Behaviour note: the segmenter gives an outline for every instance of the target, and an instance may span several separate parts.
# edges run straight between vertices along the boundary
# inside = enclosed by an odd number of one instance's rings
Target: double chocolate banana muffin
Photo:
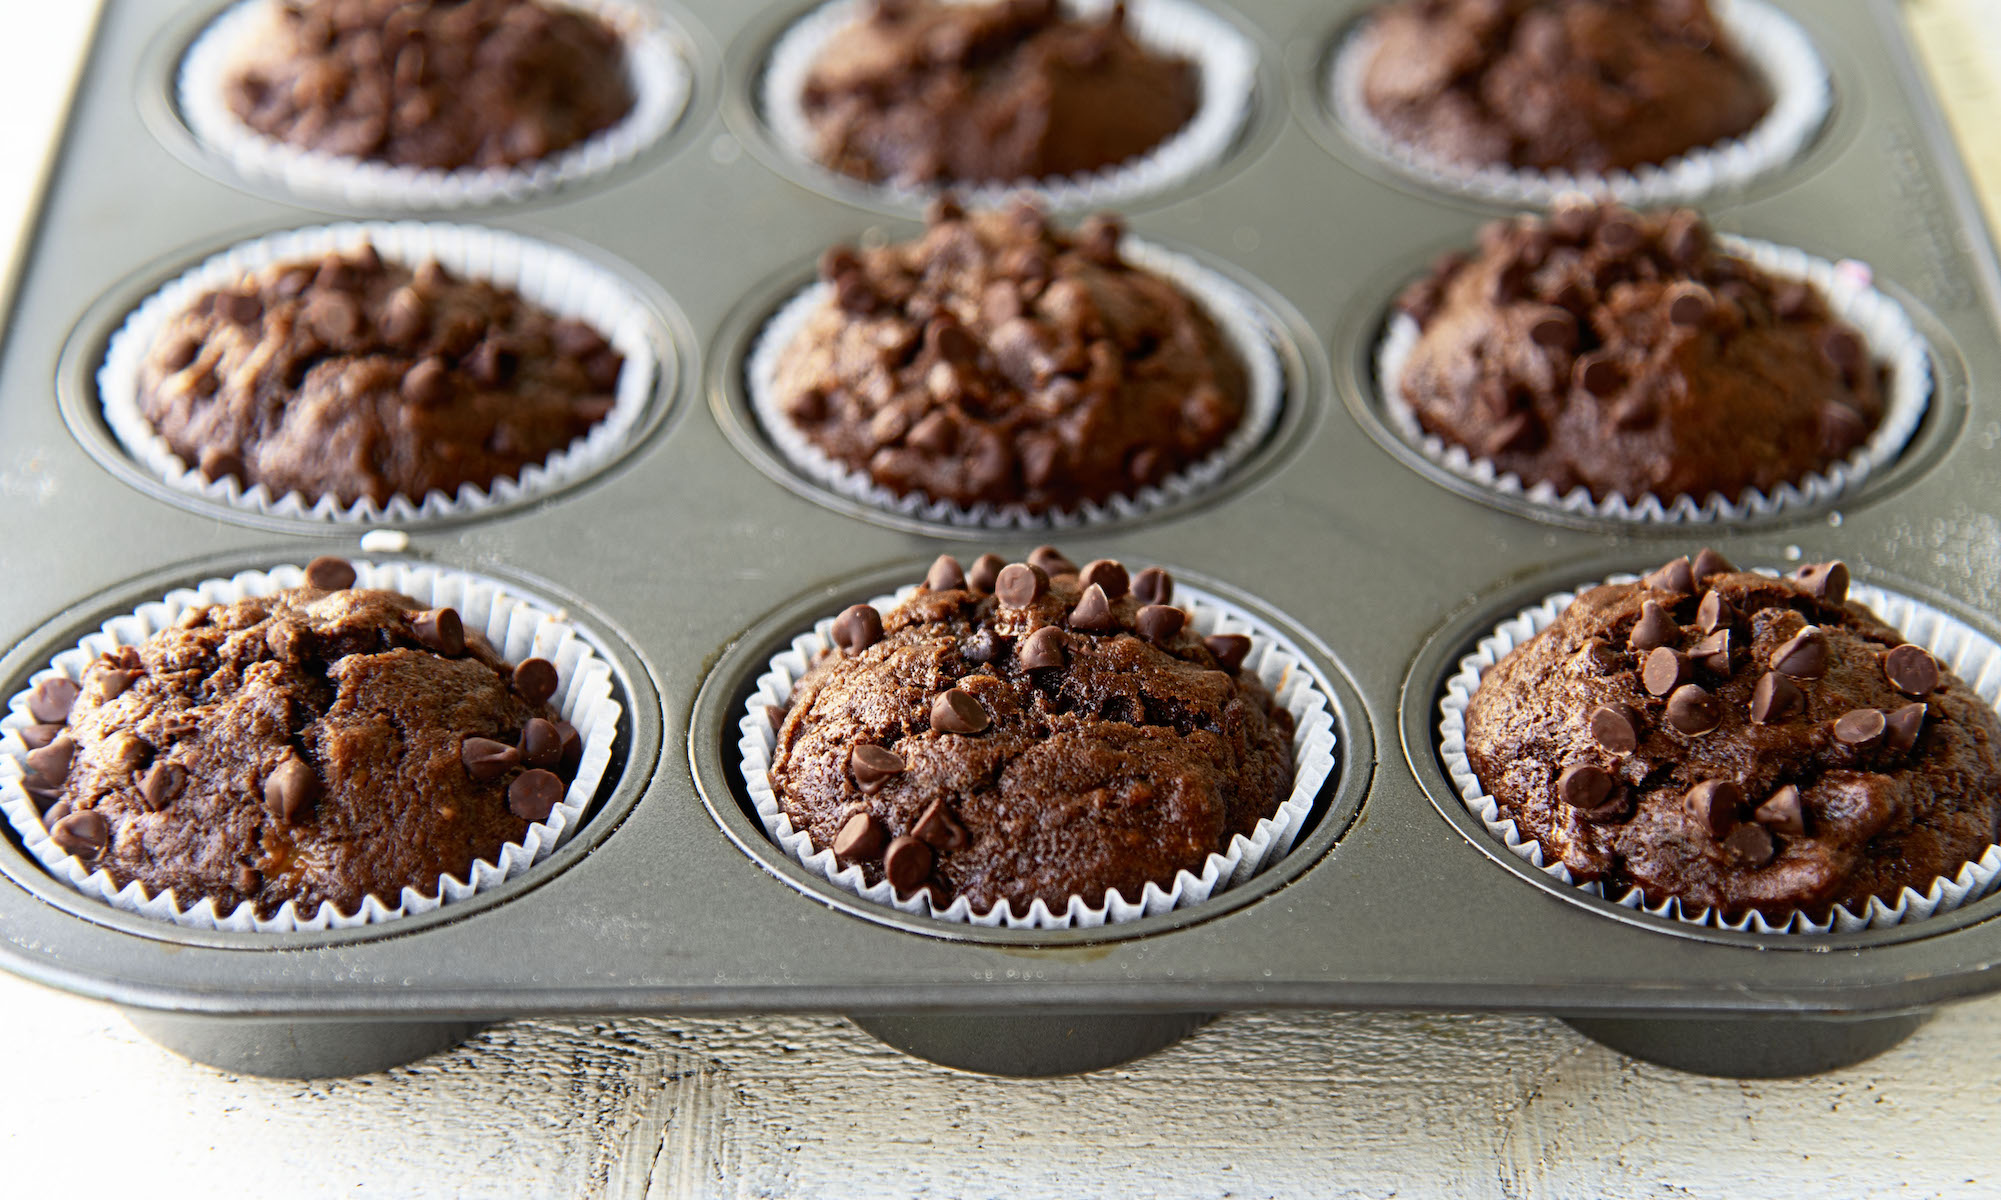
[[[1804,282],[1778,279],[1717,247],[1699,214],[1686,209],[1643,215],[1615,206],[1577,205],[1486,226],[1474,255],[1449,254],[1398,299],[1399,308],[1422,328],[1396,384],[1422,429],[1531,484],[1547,483],[1560,494],[1582,486],[1596,498],[1738,498],[1748,489],[1771,490],[1839,462],[1863,445],[1885,413],[1885,380],[1861,334],[1831,314],[1823,298]]]
[[[1186,59],[1155,53],[1137,43],[1125,28],[1125,5],[1115,3],[1103,18],[1082,21],[1065,16],[1056,0],[997,0],[991,3],[952,3],[941,0],[876,0],[867,17],[830,39],[805,82],[801,104],[817,138],[816,156],[835,171],[865,181],[986,183],[1057,177],[1111,167],[1146,153],[1189,123],[1201,100],[1200,71]]]
[[[355,251],[269,266],[225,289],[206,293],[164,325],[141,365],[138,409],[179,458],[211,480],[234,476],[246,490],[263,483],[274,498],[296,491],[310,500],[420,500],[432,490],[454,496],[463,485],[489,486],[571,445],[612,412],[622,359],[594,328],[550,314],[505,287],[457,278],[433,261],[412,268],[384,261],[367,244]]]
[[[78,680],[46,679],[30,695],[24,784],[55,844],[124,886],[137,880],[155,897],[172,888],[183,909],[210,898],[224,917],[246,901],[267,919],[290,900],[307,919],[326,901],[351,915],[369,894],[394,909],[405,886],[436,896],[442,874],[467,879],[475,861],[491,861],[561,802],[581,758],[580,736],[548,703],[559,685],[556,668],[541,658],[510,666],[450,608],[427,609],[400,593],[357,588],[350,564],[324,557],[309,566],[305,587],[188,610],[174,626],[99,658]]]
[[[1121,254],[1122,225],[1112,216],[1091,217],[1072,235],[1053,229],[1034,205],[969,214],[945,201],[934,206],[922,239],[863,251],[838,246],[825,253],[819,270],[830,294],[782,351],[771,388],[778,415],[829,458],[902,497],[913,494],[963,505],[1018,505],[1038,513],[1137,493],[1218,450],[1247,415],[1249,386],[1246,368],[1203,306],[1168,280],[1128,263]]]
[[[1130,575],[1121,563],[1101,559],[1079,568],[1048,546],[1015,564],[987,554],[966,569],[948,555],[934,562],[923,587],[887,613],[856,604],[834,622],[836,649],[799,681],[779,728],[769,781],[792,825],[876,883],[886,878],[901,896],[926,888],[939,908],[963,896],[977,914],[1005,901],[1020,915],[1038,899],[1060,914],[1074,895],[1097,907],[1112,888],[1136,902],[1149,882],[1169,889],[1178,870],[1201,874],[1206,859],[1274,813],[1291,789],[1293,721],[1243,663],[1252,643],[1242,635],[1196,636],[1172,601],[1173,580],[1158,567]]]
[[[1924,893],[1938,877],[1954,875],[2001,836],[2001,717],[1950,671],[1846,595],[1850,574],[1841,562],[1810,565],[1784,580],[1740,571],[1707,549],[1693,559],[1676,558],[1636,583],[1598,586],[1580,595],[1555,622],[1486,672],[1466,711],[1466,752],[1476,776],[1507,818],[1581,882],[1602,881],[1612,897],[1637,886],[1652,905],[1678,897],[1688,912],[1712,907],[1732,917],[1754,911],[1781,921],[1796,910],[1820,920],[1837,904],[1859,912],[1873,896],[1893,905],[1904,887]]]

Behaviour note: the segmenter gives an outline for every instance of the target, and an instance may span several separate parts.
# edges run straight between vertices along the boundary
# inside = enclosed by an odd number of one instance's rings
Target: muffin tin
[[[0,846],[0,967],[123,1007],[143,1031],[203,1061],[266,1074],[338,1075],[403,1061],[461,1038],[483,1021],[534,1014],[833,1011],[912,1052],[973,1069],[1035,1075],[1102,1067],[1172,1042],[1225,1008],[1316,1007],[1544,1011],[1633,1054],[1737,1076],[1800,1073],[1855,1061],[1895,1043],[1935,1005],[2001,988],[2001,894],[1898,928],[1805,938],[1678,926],[1558,889],[1524,869],[1465,814],[1433,749],[1437,697],[1452,664],[1496,620],[1555,589],[1710,544],[1741,564],[1843,556],[1860,578],[1945,608],[1992,636],[2001,581],[2001,491],[1994,487],[2001,276],[1965,178],[1906,48],[1894,4],[1785,4],[1829,63],[1836,109],[1799,162],[1705,207],[1721,230],[1867,261],[1931,343],[1935,400],[1910,448],[1841,506],[1708,530],[1615,528],[1472,499],[1400,453],[1378,414],[1368,360],[1396,282],[1503,210],[1433,192],[1388,170],[1342,132],[1325,105],[1326,58],[1363,3],[1249,0],[1209,5],[1251,33],[1262,56],[1254,111],[1233,153],[1187,182],[1126,209],[1136,235],[1223,266],[1264,304],[1288,377],[1284,412],[1267,443],[1211,493],[1137,520],[1037,535],[954,531],[832,500],[776,460],[743,405],[742,352],[827,243],[915,231],[914,210],[827,192],[773,159],[749,78],[785,19],[721,0],[654,6],[687,49],[696,79],[689,109],[659,145],[607,178],[530,201],[451,214],[579,249],[640,286],[679,362],[624,454],[585,481],[537,502],[407,529],[406,556],[495,576],[567,609],[600,640],[627,714],[619,770],[583,829],[537,869],[471,900],[379,927],[264,936],[183,929],[108,909],[47,876],[10,835]],[[1341,763],[1292,854],[1211,902],[1106,929],[1010,930],[948,925],[867,905],[825,886],[774,850],[733,781],[736,713],[770,653],[815,617],[919,576],[937,552],[1020,554],[1047,539],[1073,557],[1164,563],[1282,628],[1328,681],[1336,708]],[[192,581],[356,548],[363,527],[247,514],[176,498],[121,456],[95,408],[92,376],[109,337],[138,298],[216,248],[274,230],[325,223],[329,210],[238,182],[194,145],[172,112],[172,65],[207,17],[167,0],[108,0],[20,282],[0,363],[0,485],[12,516],[0,552],[0,695],[108,615]]]

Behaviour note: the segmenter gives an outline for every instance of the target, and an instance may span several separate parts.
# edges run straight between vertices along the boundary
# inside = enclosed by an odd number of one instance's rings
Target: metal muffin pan
[[[62,896],[12,839],[0,841],[0,967],[124,1007],[149,1034],[202,1060],[268,1074],[345,1074],[411,1058],[497,1018],[565,1013],[844,1011],[897,1046],[974,1069],[1033,1074],[1090,1069],[1159,1047],[1227,1008],[1318,1007],[1547,1011],[1632,1052],[1690,1068],[1753,1076],[1825,1069],[1884,1049],[1939,1004],[2001,988],[2001,896],[1886,937],[1695,936],[1605,914],[1523,877],[1449,814],[1429,733],[1444,665],[1515,599],[1711,543],[1740,564],[1835,556],[1993,629],[2001,516],[1991,441],[2001,414],[2001,278],[1969,187],[1907,51],[1893,2],[1830,6],[1784,0],[1829,58],[1838,98],[1831,125],[1799,165],[1706,208],[1720,228],[1866,261],[1920,315],[1949,399],[1900,465],[1840,507],[1762,526],[1654,531],[1571,528],[1477,502],[1415,470],[1371,432],[1355,357],[1397,279],[1501,210],[1429,192],[1331,148],[1308,79],[1363,0],[1242,0],[1227,8],[1269,54],[1247,143],[1191,183],[1128,209],[1136,234],[1219,262],[1273,303],[1294,376],[1276,443],[1199,505],[1055,540],[1073,557],[1172,563],[1248,600],[1290,628],[1336,686],[1342,748],[1318,822],[1289,857],[1218,901],[1126,929],[991,938],[889,916],[860,917],[736,844],[757,834],[716,770],[735,745],[730,703],[782,623],[837,608],[874,581],[912,576],[937,552],[1021,554],[1042,537],[954,538],[833,508],[755,464],[733,393],[743,345],[776,296],[827,243],[915,231],[915,219],[823,192],[747,150],[746,69],[803,1],[776,15],[714,0],[667,11],[696,49],[697,94],[667,143],[609,178],[527,203],[452,215],[586,248],[650,283],[680,355],[677,389],[615,467],[548,501],[409,532],[409,555],[516,579],[537,595],[570,599],[618,662],[634,719],[623,782],[553,870],[537,869],[490,903],[454,906],[367,937],[194,935]],[[249,231],[322,223],[330,214],[219,179],[160,133],[159,66],[201,23],[174,0],[109,0],[54,169],[0,353],[0,484],[13,518],[0,548],[0,687],[17,688],[65,634],[129,601],[242,565],[356,551],[357,528],[264,521],[170,501],[88,445],[91,352],[144,284]]]

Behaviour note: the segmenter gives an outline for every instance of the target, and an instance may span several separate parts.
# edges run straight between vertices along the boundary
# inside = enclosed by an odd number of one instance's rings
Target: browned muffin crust
[[[1761,76],[1735,50],[1704,0],[1397,0],[1372,17],[1370,28],[1378,43],[1364,71],[1364,101],[1390,134],[1450,163],[1597,172],[1664,163],[1686,152],[1747,133],[1770,109],[1772,98]]]
[[[511,668],[450,609],[424,610],[406,595],[350,587],[355,573],[342,561],[322,558],[308,575],[322,585],[193,609],[142,644],[102,656],[77,683],[49,681],[34,691],[26,779],[56,844],[109,873],[120,888],[135,879],[156,896],[171,888],[184,909],[210,897],[222,916],[249,900],[266,919],[291,900],[309,918],[325,900],[352,914],[368,894],[395,908],[404,886],[434,896],[443,873],[466,879],[475,860],[492,860],[559,800],[582,752],[577,733],[548,704],[557,676],[543,659]]]
[[[1797,909],[1822,919],[1834,904],[1863,907],[1872,895],[1892,904],[1904,886],[1924,892],[1936,877],[1953,875],[2001,835],[2001,718],[1964,683],[1860,604],[1845,600],[1849,572],[1839,563],[1809,565],[1785,580],[1739,571],[1706,550],[1694,563],[1677,558],[1639,583],[1599,586],[1582,594],[1552,625],[1488,670],[1467,709],[1467,752],[1477,778],[1523,832],[1581,881],[1603,880],[1613,896],[1637,885],[1654,905],[1678,896],[1685,906],[1782,918]]]
[[[1292,720],[1243,664],[1248,638],[1196,636],[1171,604],[1172,582],[1158,567],[1129,577],[1124,567],[1105,559],[1078,569],[1047,546],[1019,565],[986,555],[967,571],[947,555],[934,563],[924,588],[884,615],[857,604],[835,623],[837,649],[802,679],[779,729],[770,779],[791,823],[846,862],[859,863],[871,884],[887,877],[901,895],[927,887],[940,907],[963,895],[978,913],[1006,900],[1021,914],[1038,898],[1060,913],[1074,894],[1096,907],[1110,888],[1136,900],[1149,881],[1168,888],[1179,869],[1199,874],[1207,857],[1275,811],[1290,789]]]
[[[831,38],[815,63],[803,89],[802,103],[817,137],[816,157],[838,172],[866,181],[987,183],[1062,176],[1114,166],[1149,151],[1189,122],[1200,104],[1200,75],[1192,62],[1147,51],[1126,32],[1123,3],[1095,21],[1067,19],[1056,0],[1011,0],[974,4],[921,0],[877,0],[868,17]]]
[[[366,246],[357,252],[267,267],[231,289],[208,293],[164,326],[141,367],[138,407],[178,456],[212,480],[233,475],[247,489],[262,482],[275,498],[292,491],[351,503],[365,497],[381,504],[397,494],[417,501],[434,489],[452,496],[465,484],[488,486],[570,445],[611,412],[622,359],[594,329],[547,313],[504,287],[456,278],[433,262],[412,269],[385,262]]]
[[[619,122],[634,106],[619,37],[598,18],[572,8],[526,0],[454,0],[450,3],[410,3],[406,0],[283,0],[263,37],[227,80],[227,102],[240,119],[263,134],[303,149],[415,168],[508,167],[537,160],[571,146]]]
[[[1123,261],[1118,248],[1123,228],[1112,216],[1091,217],[1073,236],[1050,228],[1033,206],[968,215],[948,203],[934,206],[927,233],[918,241],[859,251],[837,246],[822,257],[821,276],[835,291],[783,352],[775,381],[776,401],[793,424],[824,453],[899,495],[917,494],[969,506],[1019,504],[1037,512],[1132,494],[1208,456],[1241,424],[1247,405],[1247,371],[1205,310],[1172,283]]]
[[[1739,497],[1748,487],[1768,491],[1844,459],[1866,440],[1884,416],[1884,380],[1859,332],[1831,315],[1822,297],[1805,283],[1780,280],[1716,248],[1698,213],[1685,209],[1645,215],[1609,205],[1561,207],[1547,218],[1527,216],[1487,226],[1475,256],[1449,255],[1399,299],[1399,307],[1422,324],[1422,335],[1401,372],[1400,389],[1423,429],[1533,484],[1548,482],[1561,494],[1582,485],[1596,497]]]

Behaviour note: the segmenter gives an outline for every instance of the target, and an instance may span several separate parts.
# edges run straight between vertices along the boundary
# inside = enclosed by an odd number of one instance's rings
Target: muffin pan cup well
[[[620,171],[615,186],[561,189],[492,223],[616,262],[685,329],[680,384],[707,383],[711,404],[679,404],[619,459],[561,496],[405,528],[404,558],[513,582],[598,635],[628,700],[629,763],[590,821],[535,870],[462,902],[370,929],[255,935],[175,928],[79,896],[0,830],[0,967],[138,1011],[146,1028],[198,1055],[276,1072],[331,1073],[416,1053],[481,1021],[552,1013],[849,1012],[908,1048],[988,1070],[1083,1069],[1187,1033],[1204,1013],[1252,1007],[1514,1010],[1561,1014],[1640,1052],[1725,1071],[1800,1070],[1845,1061],[1908,1030],[1911,1013],[2001,986],[2001,897],[1895,928],[1805,937],[1680,927],[1537,879],[1474,823],[1445,780],[1433,743],[1438,684],[1483,629],[1559,589],[1712,542],[1738,564],[1846,558],[1860,579],[1938,607],[1992,635],[2001,505],[1987,429],[2001,418],[1996,262],[1951,149],[1906,56],[1893,5],[1779,0],[1828,60],[1841,101],[1809,156],[1709,209],[1723,231],[1867,262],[1924,335],[1953,412],[1934,410],[1893,468],[1830,507],[1691,533],[1595,528],[1478,502],[1419,474],[1360,418],[1359,372],[1326,370],[1353,321],[1379,326],[1382,297],[1430,251],[1470,241],[1485,209],[1353,165],[1314,139],[1304,84],[1260,97],[1259,149],[1135,209],[1132,235],[1223,267],[1280,315],[1305,380],[1273,443],[1200,502],[1095,530],[978,535],[1011,559],[1048,540],[1073,558],[1176,563],[1190,582],[1275,617],[1336,690],[1342,765],[1321,820],[1269,869],[1203,904],[1108,930],[980,930],[977,937],[918,918],[869,919],[778,853],[732,792],[726,765],[753,670],[821,615],[906,582],[941,550],[964,554],[969,537],[833,505],[735,450],[743,401],[723,402],[754,330],[826,245],[868,235],[868,208],[789,184],[700,91],[671,146]],[[145,296],[133,273],[188,246],[216,247],[320,219],[188,164],[145,119],[145,62],[182,15],[173,0],[109,0],[0,349],[0,482],[10,519],[0,545],[0,694],[11,695],[103,621],[191,582],[356,550],[357,526],[282,520],[185,499],[95,445],[77,414],[75,358]],[[1238,0],[1229,12],[1294,75],[1362,5]],[[770,16],[721,0],[681,6],[741,63],[769,44]],[[1796,1050],[1773,1061],[1697,1055],[1745,1031]],[[144,278],[155,287],[201,256],[183,253]]]

